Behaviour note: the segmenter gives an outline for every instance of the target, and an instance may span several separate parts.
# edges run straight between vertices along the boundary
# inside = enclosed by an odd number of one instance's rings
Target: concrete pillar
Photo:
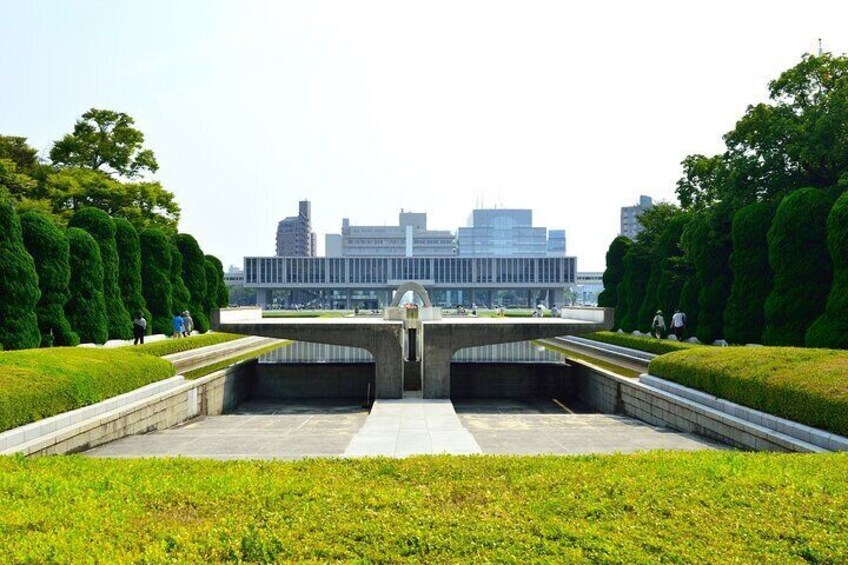
[[[423,374],[422,385],[424,398],[431,399],[450,399],[450,363],[453,352],[449,347],[439,346],[429,343],[425,338],[422,358]]]
[[[272,290],[268,288],[256,288],[257,296],[257,305],[265,310],[272,302]]]
[[[395,335],[387,333],[375,341],[374,346],[370,349],[375,361],[375,399],[397,399],[403,397],[403,375],[404,371],[403,356],[403,348],[400,334]]]

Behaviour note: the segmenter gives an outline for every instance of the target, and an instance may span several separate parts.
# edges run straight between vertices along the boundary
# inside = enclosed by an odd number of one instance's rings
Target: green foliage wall
[[[171,319],[176,313],[172,300],[171,269],[171,252],[172,246],[163,232],[155,228],[148,228],[141,231],[139,235],[139,241],[142,267],[142,288],[145,301],[151,313],[148,327],[152,328],[152,333],[170,335],[172,331]]]
[[[116,229],[112,218],[102,210],[88,207],[81,210],[74,214],[70,221],[69,226],[83,229],[93,236],[99,247],[103,269],[103,289],[106,306],[109,339],[128,339],[132,338],[131,316],[124,305],[119,285],[119,260],[116,241]]]
[[[70,283],[69,281],[70,299],[66,306],[66,314],[71,325],[78,334],[82,342],[104,343],[108,338],[108,326],[103,285],[103,265],[98,244],[90,234],[84,230],[72,227],[67,230],[69,245]]]
[[[37,273],[41,296],[36,306],[35,310],[41,335],[41,346],[74,346],[79,344],[79,337],[72,329],[65,315],[64,309],[70,297],[69,290],[70,273],[69,252],[69,244],[66,235],[44,214],[33,212],[24,212],[20,217],[24,244],[28,252],[32,256]]]
[[[757,202],[741,208],[733,215],[732,230],[733,250],[729,260],[733,276],[731,290],[724,316],[724,338],[729,342],[735,344],[757,343],[761,341],[765,325],[764,304],[772,288],[773,278],[768,258],[768,242],[767,235],[775,214],[776,208],[771,202]]]
[[[732,216],[729,206],[719,204],[708,212],[706,218],[693,233],[691,252],[697,278],[700,289],[698,301],[699,315],[697,327],[695,334],[700,341],[708,344],[722,337],[724,326],[724,313],[732,281],[732,274],[728,263],[732,249],[731,228]]]
[[[207,287],[207,291],[204,298],[204,312],[210,319],[212,309],[217,308],[218,292],[218,272],[214,263],[204,257],[204,265],[206,273]]]
[[[191,294],[184,282],[182,272],[183,258],[175,243],[169,241],[168,247],[170,258],[170,279],[172,291],[172,316],[177,313],[190,309],[191,298]]]
[[[124,305],[133,319],[140,310],[148,321],[147,334],[152,333],[152,314],[148,309],[142,293],[142,279],[141,272],[142,266],[139,236],[134,226],[127,220],[123,218],[113,218],[116,230],[116,243],[119,260],[119,286]]]
[[[616,307],[618,302],[618,296],[617,287],[622,282],[624,273],[624,257],[628,249],[632,243],[630,239],[624,236],[618,236],[611,243],[606,254],[606,268],[603,275],[603,281],[604,289],[598,296],[598,305],[601,307]]]
[[[208,303],[206,295],[207,291],[206,261],[202,251],[194,237],[188,234],[179,234],[176,238],[176,244],[183,258],[182,267],[183,280],[191,296],[189,308],[197,330],[201,333],[208,331],[209,327],[208,314],[206,308]]]
[[[657,289],[657,307],[663,311],[666,320],[667,326],[670,327],[671,316],[680,305],[680,297],[683,286],[689,273],[682,256],[681,240],[684,229],[690,220],[689,214],[681,214],[670,221],[662,234],[658,243],[659,250],[659,261],[660,277]]]
[[[639,311],[645,296],[651,272],[651,254],[647,246],[635,242],[626,253],[624,261],[624,270],[623,289],[626,294],[626,311],[621,323],[621,329],[630,333],[639,327]]]
[[[229,290],[224,280],[224,275],[223,266],[221,262],[216,256],[206,254],[205,258],[212,263],[216,272],[215,278],[217,287],[217,295],[214,306],[222,308],[229,305]]]
[[[833,280],[827,302],[825,311],[808,329],[805,336],[805,344],[810,347],[818,347],[848,349],[848,192],[844,192],[828,214],[827,229],[827,244],[833,264]]]
[[[827,218],[836,197],[834,192],[809,187],[792,192],[781,201],[768,234],[769,260],[774,276],[773,288],[766,301],[764,310],[766,325],[762,342],[767,345],[804,345],[805,334],[809,326],[824,312],[832,281],[832,263],[827,248]]]
[[[41,336],[35,309],[40,297],[38,278],[33,260],[24,247],[20,220],[10,197],[0,195],[0,345],[6,350],[38,347],[41,341]]]

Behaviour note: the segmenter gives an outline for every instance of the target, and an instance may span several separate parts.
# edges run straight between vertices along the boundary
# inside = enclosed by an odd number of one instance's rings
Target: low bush
[[[676,351],[686,350],[697,346],[686,342],[681,342],[670,340],[661,340],[650,337],[635,336],[629,334],[609,332],[596,332],[578,336],[580,337],[646,352],[660,355]]]
[[[843,563],[848,551],[848,458],[844,454],[798,455],[714,451],[568,457],[465,457],[437,456],[400,459],[319,459],[291,462],[148,459],[109,460],[80,457],[0,458],[0,542],[4,560],[14,563],[75,562],[127,563],[294,562],[421,562],[698,563]]]
[[[174,367],[166,361],[138,353],[129,349],[71,348],[33,349],[0,353],[0,431],[26,424],[47,417],[88,405],[174,375]]]
[[[215,332],[201,335],[197,335],[186,338],[170,338],[166,340],[131,347],[133,351],[160,357],[226,342],[246,337],[242,335],[216,332]]]
[[[652,375],[673,381],[739,404],[808,425],[848,436],[848,352],[835,350],[782,347],[733,347],[721,348],[699,347],[655,358],[650,364],[649,371]]]

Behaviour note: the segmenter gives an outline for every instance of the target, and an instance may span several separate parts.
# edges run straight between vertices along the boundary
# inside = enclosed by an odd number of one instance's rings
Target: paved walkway
[[[456,454],[470,454],[481,453],[480,447],[469,432],[462,426],[450,400],[426,400],[419,398],[406,398],[401,400],[376,400],[372,408],[371,413],[362,427],[353,438],[344,453],[345,457],[377,456],[403,457],[412,455],[445,453]]]

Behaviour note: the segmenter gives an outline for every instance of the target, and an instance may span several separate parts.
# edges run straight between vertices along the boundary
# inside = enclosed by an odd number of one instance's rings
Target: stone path
[[[417,398],[406,398],[399,400],[376,400],[372,408],[371,413],[362,427],[353,438],[344,453],[345,457],[378,456],[403,457],[412,455],[445,453],[456,454],[470,454],[481,453],[480,447],[469,432],[462,426],[450,400],[428,400]]]

